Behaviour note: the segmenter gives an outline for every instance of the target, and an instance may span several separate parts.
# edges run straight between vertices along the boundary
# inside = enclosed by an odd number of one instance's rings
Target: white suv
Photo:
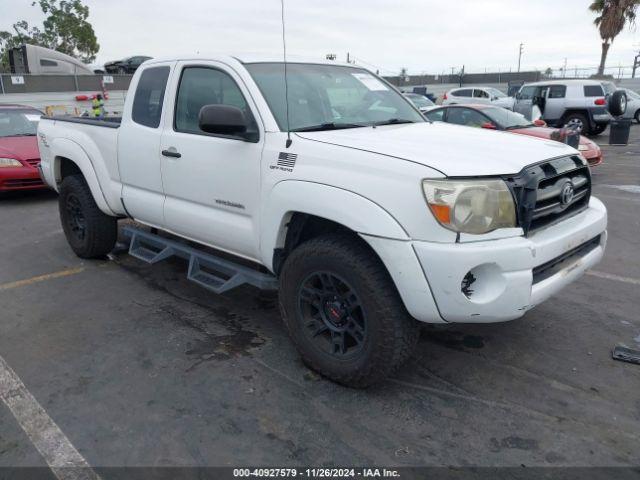
[[[501,91],[492,87],[467,87],[450,90],[444,94],[442,105],[465,104],[490,104],[500,106],[511,109],[513,105],[513,98],[509,97]]]
[[[574,126],[585,135],[597,135],[604,131],[611,120],[611,116],[608,109],[611,104],[604,90],[602,83],[594,80],[553,80],[526,84],[521,87],[515,98],[514,111],[522,114],[531,119],[534,103],[539,108],[543,118],[549,126]]]

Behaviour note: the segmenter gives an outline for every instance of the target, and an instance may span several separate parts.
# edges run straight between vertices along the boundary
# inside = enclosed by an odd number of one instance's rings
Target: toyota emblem
[[[561,193],[561,204],[566,205],[570,204],[573,199],[574,195],[574,187],[572,183],[571,182],[567,182],[563,187]]]

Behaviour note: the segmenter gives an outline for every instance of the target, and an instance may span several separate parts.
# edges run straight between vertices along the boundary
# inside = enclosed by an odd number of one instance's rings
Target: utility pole
[[[563,78],[567,77],[566,76],[567,64],[567,60],[566,56],[564,60],[563,73]]]
[[[635,78],[637,68],[640,67],[640,52],[635,56],[634,61],[632,74],[632,78]]]
[[[521,42],[519,46],[519,50],[518,65],[517,72],[520,72],[521,66],[521,60],[524,48],[524,44],[522,43]]]

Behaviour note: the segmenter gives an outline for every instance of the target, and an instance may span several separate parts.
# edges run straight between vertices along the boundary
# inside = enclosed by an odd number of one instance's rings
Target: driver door
[[[240,77],[227,66],[216,62],[178,62],[171,88],[175,102],[167,110],[160,148],[165,199],[164,214],[166,229],[185,237],[251,259],[258,258],[259,237],[258,216],[260,189],[260,164],[264,135],[256,135],[250,140],[234,136],[206,133],[199,129],[198,116],[201,108],[207,104],[230,105],[240,108],[251,123],[250,130],[263,132],[257,111]]]

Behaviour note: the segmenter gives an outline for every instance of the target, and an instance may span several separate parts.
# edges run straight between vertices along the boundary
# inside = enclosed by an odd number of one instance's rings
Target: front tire
[[[390,276],[380,261],[358,237],[342,234],[328,234],[305,242],[290,254],[283,266],[280,278],[280,305],[285,325],[305,364],[333,381],[350,387],[363,388],[379,382],[403,364],[410,356],[416,346],[419,335],[418,322],[409,316]]]
[[[640,110],[639,110],[635,112],[634,118],[636,122],[636,123],[640,124]]]
[[[591,130],[590,135],[593,136],[599,135],[605,131],[608,125],[606,124],[596,124],[596,126]]]
[[[64,178],[59,189],[59,212],[64,232],[68,242],[75,254],[80,257],[89,259],[103,256],[112,251],[117,240],[117,219],[102,212],[97,205],[85,180],[81,175],[71,175]]]

